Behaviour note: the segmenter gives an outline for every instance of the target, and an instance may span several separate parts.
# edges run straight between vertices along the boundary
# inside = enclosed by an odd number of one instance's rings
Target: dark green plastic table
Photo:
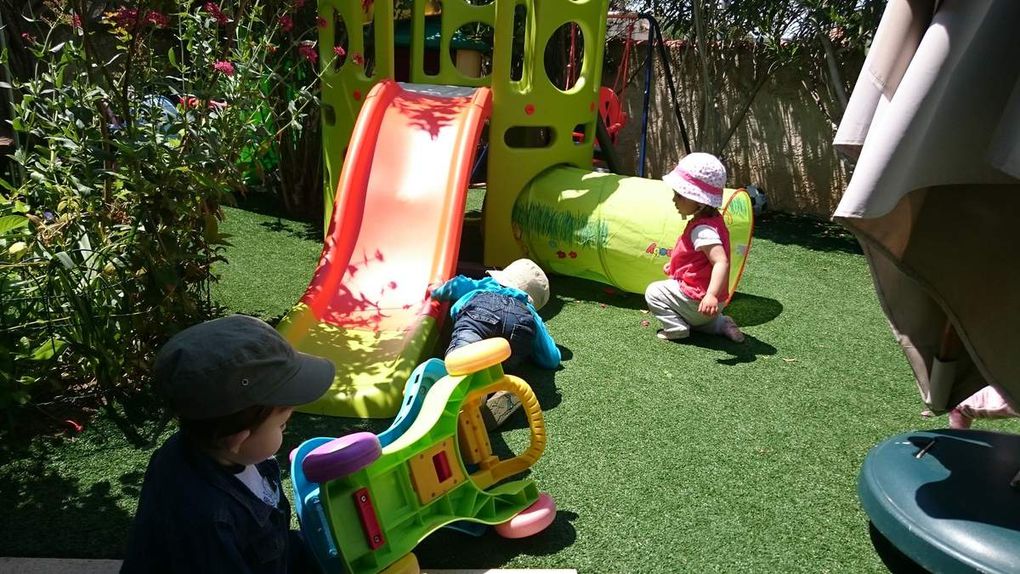
[[[936,430],[905,433],[888,439],[874,447],[867,455],[860,473],[858,491],[863,506],[874,526],[895,548],[930,572],[1020,573],[1020,487],[1011,487],[1010,482],[1020,469],[1020,435],[970,430]]]

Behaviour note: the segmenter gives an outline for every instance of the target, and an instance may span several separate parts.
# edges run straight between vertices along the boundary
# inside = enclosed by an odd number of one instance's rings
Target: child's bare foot
[[[967,416],[958,408],[954,408],[949,414],[950,429],[969,429],[973,419]]]
[[[725,315],[723,318],[724,323],[721,331],[723,335],[732,341],[739,343],[743,342],[745,339],[745,335],[741,332],[739,328],[735,323],[733,319]]]

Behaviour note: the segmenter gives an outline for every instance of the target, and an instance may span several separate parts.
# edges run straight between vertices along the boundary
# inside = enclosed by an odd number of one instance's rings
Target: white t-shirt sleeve
[[[709,246],[722,244],[721,238],[718,232],[712,226],[706,225],[698,225],[692,230],[691,237],[693,245],[696,250]]]

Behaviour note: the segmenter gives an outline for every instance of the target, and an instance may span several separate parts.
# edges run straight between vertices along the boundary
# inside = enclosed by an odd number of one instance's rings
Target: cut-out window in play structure
[[[465,76],[471,78],[481,78],[487,76],[491,73],[491,49],[494,30],[492,26],[479,22],[473,22],[464,25],[457,29],[451,40],[449,48],[449,55],[456,69]]]
[[[348,31],[344,20],[342,16],[339,12],[334,10],[333,21],[333,67],[334,71],[339,71],[348,59],[349,45]]]
[[[364,46],[364,52],[362,60],[360,63],[363,67],[365,77],[374,78],[377,58],[376,53],[376,43],[375,38],[376,34],[374,23],[371,23],[364,28],[365,39]]]
[[[590,123],[582,123],[575,126],[572,133],[573,141],[576,145],[583,145],[591,142],[592,124]]]
[[[546,44],[544,54],[545,72],[550,82],[561,91],[568,92],[575,87],[583,69],[585,43],[582,28],[575,23],[568,22],[553,32]]]
[[[525,54],[525,32],[527,17],[527,8],[523,5],[518,5],[514,7],[513,33],[511,51],[510,80],[514,82],[518,82],[522,80]]]
[[[441,41],[439,31],[442,31],[443,9],[443,3],[438,0],[434,3],[438,11],[434,14],[425,18],[425,46],[423,71],[426,76],[434,76],[439,74],[441,69],[438,54],[438,45]]]
[[[515,126],[508,129],[504,135],[504,141],[508,147],[515,148],[545,148],[552,144],[554,135],[553,128],[546,126]]]

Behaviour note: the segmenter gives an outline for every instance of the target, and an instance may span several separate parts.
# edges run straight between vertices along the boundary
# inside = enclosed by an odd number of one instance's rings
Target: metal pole
[[[642,126],[637,175],[641,177],[645,177],[645,168],[647,141],[648,120],[652,79],[652,73],[654,54],[654,47],[649,36],[648,53],[646,60],[645,73],[645,82],[643,98]],[[647,17],[642,14],[641,17]]]

